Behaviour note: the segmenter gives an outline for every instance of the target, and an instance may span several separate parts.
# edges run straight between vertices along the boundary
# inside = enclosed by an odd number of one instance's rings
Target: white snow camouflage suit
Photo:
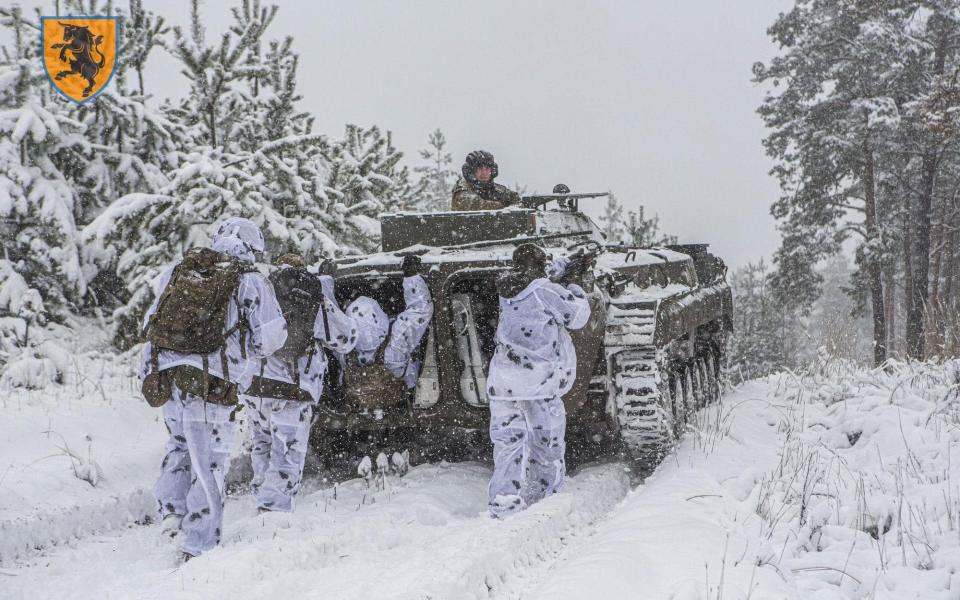
[[[298,359],[299,387],[313,398],[313,403],[298,400],[241,395],[251,428],[253,478],[251,487],[259,508],[281,512],[291,512],[294,508],[294,499],[300,487],[305,459],[314,404],[322,397],[324,375],[327,369],[327,356],[318,348],[309,359],[305,356]],[[317,342],[339,354],[349,353],[357,341],[357,328],[355,322],[341,311],[335,297],[333,278],[324,274],[320,278],[326,300],[326,322],[329,326],[329,336],[324,326],[323,305],[315,317],[313,335]],[[266,359],[263,368],[263,378],[295,384],[290,365],[272,355]]]
[[[489,509],[492,515],[499,516],[520,510],[559,490],[565,478],[565,412],[562,397],[571,388],[576,377],[576,353],[567,329],[579,329],[587,323],[590,313],[589,303],[583,290],[573,283],[565,287],[538,277],[513,297],[500,297],[500,317],[496,335],[496,349],[491,362],[487,381],[491,415],[490,433],[494,448],[494,472],[488,489]]]
[[[204,402],[201,398],[183,392],[174,384],[171,400],[164,404],[162,411],[169,436],[159,478],[154,489],[161,517],[173,514],[182,516],[181,531],[181,550],[195,556],[218,545],[222,535],[225,476],[228,470],[234,427],[230,418],[233,407]],[[268,356],[284,345],[287,336],[286,325],[269,280],[257,273],[244,273],[238,289],[239,307],[232,299],[229,307],[226,328],[234,327],[242,313],[249,326],[246,342],[246,360],[241,353],[239,332],[234,332],[227,340],[226,354],[230,364],[230,380],[242,389],[249,385],[262,357]],[[221,224],[214,237],[212,248],[251,263],[255,262],[253,252],[264,250],[264,240],[259,228],[248,219],[231,218]],[[202,356],[166,351],[159,353],[158,370],[164,370],[181,364],[203,369]],[[146,314],[144,328],[157,309],[160,297],[172,274],[172,267],[163,274],[155,301]],[[141,379],[150,372],[151,345],[147,343],[142,351],[140,373]],[[209,373],[222,379],[219,351],[208,357]]]
[[[395,377],[403,379],[407,388],[415,388],[420,372],[420,361],[416,356],[423,337],[430,325],[434,307],[427,283],[420,274],[404,277],[403,286],[405,308],[394,321],[390,329],[390,336],[384,352],[384,365]]]
[[[354,320],[357,328],[357,339],[354,347],[359,361],[363,365],[372,365],[375,361],[378,350],[388,335],[390,326],[389,318],[376,300],[366,296],[360,296],[349,304],[345,313]]]

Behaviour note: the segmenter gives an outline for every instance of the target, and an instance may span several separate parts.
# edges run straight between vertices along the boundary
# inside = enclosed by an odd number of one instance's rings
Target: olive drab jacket
[[[520,203],[519,195],[502,185],[493,183],[488,190],[478,190],[465,179],[459,178],[453,189],[451,207],[452,211],[499,210]]]

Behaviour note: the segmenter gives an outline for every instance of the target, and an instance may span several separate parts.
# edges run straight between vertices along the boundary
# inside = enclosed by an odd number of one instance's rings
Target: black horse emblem
[[[85,26],[72,25],[60,22],[58,23],[64,27],[63,36],[63,43],[52,44],[52,49],[60,49],[59,56],[60,61],[69,63],[70,69],[57,72],[54,79],[58,81],[70,75],[78,75],[87,80],[87,87],[82,91],[82,95],[85,99],[91,92],[96,84],[96,80],[107,59],[100,50],[99,46],[103,39],[103,36],[94,37],[90,30]],[[92,52],[99,54],[99,62],[94,62]],[[66,55],[67,51],[72,52],[72,59],[68,59]]]

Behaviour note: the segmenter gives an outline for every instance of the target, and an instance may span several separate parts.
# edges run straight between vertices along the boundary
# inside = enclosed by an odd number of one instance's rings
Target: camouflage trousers
[[[294,499],[300,488],[307,448],[313,408],[312,403],[299,400],[290,400],[241,396],[251,428],[252,446],[251,456],[254,476],[250,487],[257,500],[258,507],[273,511],[292,512],[294,508]]]
[[[565,437],[566,415],[562,398],[556,398],[517,401],[495,400],[490,402],[490,436],[493,443],[494,471],[488,490],[488,507],[491,514],[497,517],[519,511],[560,490],[565,478]]]
[[[163,405],[162,412],[169,435],[159,478],[154,487],[154,491],[162,518],[172,514],[181,515],[181,550],[195,556],[218,545],[222,536],[223,510],[225,499],[224,479],[229,468],[230,454],[235,425],[229,419],[233,407],[204,402],[201,398],[183,392],[174,384],[172,388],[172,399]]]

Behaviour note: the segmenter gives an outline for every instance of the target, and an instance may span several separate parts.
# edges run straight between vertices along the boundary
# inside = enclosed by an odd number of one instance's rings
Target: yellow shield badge
[[[116,67],[119,27],[118,16],[91,16],[61,17],[43,16],[41,20],[41,40],[45,70],[52,84],[63,96],[79,104],[91,99],[103,91],[112,78]]]

